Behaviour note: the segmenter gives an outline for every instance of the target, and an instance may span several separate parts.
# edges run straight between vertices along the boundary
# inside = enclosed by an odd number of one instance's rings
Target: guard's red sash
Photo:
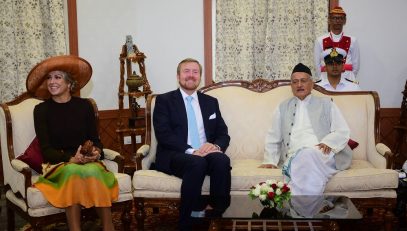
[[[323,50],[330,49],[328,48],[338,47],[345,50],[348,54],[350,48],[351,42],[351,38],[347,36],[342,36],[342,38],[337,42],[332,41],[331,37],[329,36],[323,39],[323,41],[322,46],[323,44]]]

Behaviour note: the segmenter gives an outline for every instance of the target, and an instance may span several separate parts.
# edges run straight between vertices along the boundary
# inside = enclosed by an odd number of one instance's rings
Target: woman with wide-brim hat
[[[34,123],[36,134],[40,143],[44,161],[53,166],[46,170],[34,185],[41,191],[46,199],[55,207],[65,208],[68,224],[70,230],[80,230],[81,224],[80,220],[81,208],[95,207],[102,220],[103,230],[114,230],[110,208],[112,202],[118,199],[118,183],[113,173],[109,172],[100,160],[103,156],[102,147],[97,130],[93,107],[88,100],[73,96],[72,93],[86,85],[92,74],[92,68],[86,60],[76,56],[58,56],[44,60],[33,68],[27,77],[27,88],[28,92],[45,101],[37,105],[34,110]],[[86,142],[91,144],[89,153],[82,154],[81,145]]]

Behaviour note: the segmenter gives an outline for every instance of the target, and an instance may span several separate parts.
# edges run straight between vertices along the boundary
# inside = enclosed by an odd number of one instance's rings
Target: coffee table
[[[352,226],[363,217],[348,197],[342,196],[292,196],[290,201],[285,202],[283,208],[264,208],[258,199],[253,200],[246,195],[231,195],[231,205],[225,212],[221,218],[212,219],[210,225],[209,230],[224,230],[225,228],[233,230],[341,230],[352,230]]]

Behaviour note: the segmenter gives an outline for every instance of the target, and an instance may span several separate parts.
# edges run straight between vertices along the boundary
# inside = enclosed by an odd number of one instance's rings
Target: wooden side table
[[[146,100],[148,95],[152,93],[149,83],[147,79],[144,61],[146,57],[143,53],[138,50],[137,46],[132,44],[131,39],[129,44],[129,42],[122,46],[122,51],[119,58],[120,62],[120,79],[118,93],[119,114],[117,122],[117,130],[116,128],[117,140],[119,143],[119,152],[125,157],[124,171],[131,175],[136,169],[135,156],[138,146],[136,140],[137,136],[145,136],[145,131],[144,115],[140,115],[139,110],[140,110],[140,106],[137,101],[140,97]],[[124,144],[124,137],[130,136],[131,142],[131,152],[129,153],[125,151]],[[128,97],[128,107],[124,108],[124,97]],[[132,69],[132,64],[138,67],[138,73]],[[130,116],[124,112],[130,109]],[[126,77],[127,90],[125,90],[125,75]],[[142,86],[142,90],[138,89]]]

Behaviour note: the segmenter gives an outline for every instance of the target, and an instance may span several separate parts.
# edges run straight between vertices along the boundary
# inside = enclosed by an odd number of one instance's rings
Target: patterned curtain
[[[47,57],[65,54],[67,53],[67,49],[65,33],[64,12],[64,0],[0,0],[0,38],[1,42],[0,49],[0,102],[6,102],[11,100],[26,90],[25,84],[28,73],[34,65]]]
[[[327,31],[328,1],[324,0],[216,0],[216,26],[215,81],[236,80],[252,80],[258,78],[273,80],[290,78],[292,68],[300,61],[314,70],[313,49],[315,39]]]

